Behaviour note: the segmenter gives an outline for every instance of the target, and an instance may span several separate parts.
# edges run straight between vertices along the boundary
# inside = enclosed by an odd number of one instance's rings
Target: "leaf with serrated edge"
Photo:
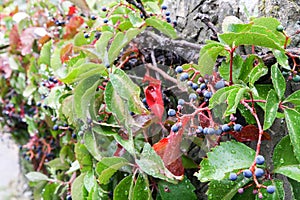
[[[232,85],[234,86],[225,87],[218,90],[217,91],[212,97],[209,102],[210,102],[209,107],[211,109],[215,107],[215,106],[219,104],[224,103],[228,96],[231,92],[232,91],[241,87],[243,86],[237,85]]]
[[[101,154],[101,153],[98,148],[97,142],[95,138],[94,133],[90,130],[89,130],[84,133],[84,144],[90,153],[96,160],[100,161],[102,157]]]
[[[219,181],[217,180],[212,180],[209,184],[209,188],[207,192],[208,199],[211,200],[219,199],[222,200],[231,200],[235,195],[238,191],[239,188],[241,188],[247,184],[252,179],[246,179],[241,175],[239,175],[237,180],[236,181],[232,181],[227,177],[224,179]]]
[[[279,143],[276,146],[274,150],[273,158],[274,164],[274,172],[282,174],[288,177],[300,182],[300,168],[299,170],[300,165],[293,152],[293,147],[291,144],[290,137],[289,135],[284,137],[283,137]]]
[[[207,158],[203,159],[200,164],[200,168],[199,172],[195,174],[201,182],[205,182],[213,180],[220,180],[224,178],[226,173],[231,172],[235,170],[242,169],[250,167],[254,159],[255,155],[255,151],[242,143],[232,141],[229,142],[221,143],[220,146],[215,147],[212,151],[207,154]]]
[[[41,48],[40,56],[38,60],[38,64],[40,65],[41,64],[45,64],[49,66],[50,66],[51,51],[52,41],[51,39],[50,41],[43,45],[42,50]]]
[[[224,46],[222,44],[218,43],[211,43],[206,45],[201,49],[199,55],[198,64],[199,65],[195,68],[200,71],[202,75],[209,74],[207,75],[212,75],[214,66],[215,66],[216,60],[218,56],[221,52],[225,50]]]
[[[241,100],[246,92],[247,92],[247,88],[239,88],[236,90],[232,90],[227,99],[227,102],[228,106],[226,111],[225,112],[224,116],[227,116],[236,112],[236,109]]]
[[[151,198],[151,192],[149,188],[149,183],[147,175],[141,173],[139,174],[134,186],[132,196],[132,200],[150,200]]]
[[[264,114],[264,121],[263,130],[265,130],[269,129],[272,125],[276,117],[277,112],[279,104],[279,100],[277,95],[275,91],[273,89],[269,91],[266,101],[267,101],[265,107],[266,105],[266,110]]]
[[[283,98],[285,92],[286,86],[285,78],[283,76],[279,69],[277,64],[273,64],[271,68],[271,75],[272,81],[275,91],[277,94],[279,98],[279,100]]]
[[[71,190],[72,200],[84,200],[84,180],[85,174],[80,174],[73,182],[71,186]]]
[[[102,184],[108,184],[111,177],[122,167],[129,164],[128,160],[124,159],[126,158],[118,157],[106,157],[99,161],[96,167],[96,172],[98,175],[99,182]]]
[[[258,65],[252,69],[249,75],[249,83],[253,85],[254,85],[254,84],[258,79],[264,75],[266,75],[268,72],[268,68],[263,65],[264,64],[260,64]]]
[[[141,157],[139,160],[136,160],[137,165],[141,168],[140,169],[149,175],[150,175],[157,178],[168,181],[169,182],[176,183],[178,182],[174,179],[181,179],[181,177],[177,177],[172,174],[164,165],[163,161],[162,160],[156,153],[152,147],[147,143],[145,143]]]
[[[113,37],[113,33],[109,31],[103,31],[101,35],[97,42],[95,44],[96,50],[99,54],[100,55],[100,59],[106,64],[109,63],[108,59],[108,55],[107,48],[109,40]]]
[[[177,34],[175,30],[172,25],[166,22],[156,18],[157,17],[150,17],[152,18],[148,18],[145,20],[147,25],[150,26],[151,26],[160,31],[164,34],[174,39],[177,37]]]
[[[292,145],[293,145],[294,153],[294,154],[298,161],[300,161],[300,128],[298,124],[299,122],[300,117],[300,113],[292,109],[286,108],[284,110],[286,122],[290,137]]]
[[[133,179],[131,174],[120,181],[118,185],[115,187],[113,195],[114,199],[115,200],[122,200],[129,199],[129,196],[131,196],[130,191],[131,191],[130,189],[133,184]]]
[[[296,105],[300,105],[300,90],[299,90],[297,91],[296,91],[287,97],[283,102],[284,103],[288,103],[286,102],[292,103]]]

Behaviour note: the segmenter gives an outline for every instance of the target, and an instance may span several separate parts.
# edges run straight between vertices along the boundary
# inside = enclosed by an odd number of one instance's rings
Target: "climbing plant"
[[[253,18],[247,24],[231,16],[224,20],[222,31],[216,41],[208,40],[199,53],[198,64],[188,61],[182,64],[168,64],[167,72],[159,69],[154,53],[149,60],[138,44],[140,35],[145,31],[153,31],[172,40],[177,39],[176,20],[171,19],[167,6],[157,0],[120,1],[29,1],[23,9],[10,2],[1,2],[1,30],[3,30],[1,52],[1,126],[6,128],[20,144],[20,150],[24,158],[32,167],[26,175],[33,189],[34,199],[140,199],[198,199],[196,189],[200,183],[208,182],[207,199],[284,199],[283,181],[275,175],[280,174],[286,176],[294,199],[299,198],[300,128],[296,125],[300,115],[300,91],[286,95],[286,82],[299,82],[299,55],[287,49],[293,35],[288,35],[278,20],[267,17]],[[273,163],[267,162],[261,154],[262,140],[269,142],[272,138],[268,131],[278,117],[285,122],[288,132],[275,147],[273,154]],[[168,80],[172,81],[172,87],[181,98],[166,94],[165,85]],[[195,146],[205,153],[200,160],[188,154]],[[268,51],[275,60],[272,64],[268,64],[262,54]],[[130,74],[133,68],[143,68],[141,77]],[[256,148],[252,149],[247,145],[249,141],[256,142]]]

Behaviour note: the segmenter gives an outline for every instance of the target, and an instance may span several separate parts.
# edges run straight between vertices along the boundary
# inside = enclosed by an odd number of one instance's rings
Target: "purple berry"
[[[263,165],[265,161],[265,159],[262,155],[258,155],[256,158],[256,164],[261,165]]]
[[[269,194],[273,194],[274,193],[276,189],[275,186],[270,185],[272,186],[267,186],[267,191]]]
[[[244,170],[243,173],[244,177],[249,178],[253,177],[252,176],[252,172],[248,169]]]
[[[242,194],[244,192],[244,188],[239,188],[238,191],[239,194]]]
[[[168,115],[171,116],[171,117],[176,115],[176,111],[173,109],[169,109],[168,111]]]
[[[230,173],[229,178],[232,182],[233,181],[237,180],[237,174],[235,173]]]
[[[260,168],[258,168],[255,170],[255,174],[257,178],[259,178],[263,176],[264,174],[264,170]]]

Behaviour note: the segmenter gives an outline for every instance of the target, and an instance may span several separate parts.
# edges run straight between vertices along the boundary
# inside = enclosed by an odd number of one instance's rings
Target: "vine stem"
[[[258,181],[256,175],[255,177],[255,173],[253,173],[256,167],[256,158],[259,154],[261,146],[262,137],[263,133],[263,129],[258,117],[257,112],[256,114],[255,108],[253,108],[250,106],[248,104],[245,100],[241,100],[241,104],[243,104],[251,113],[255,119],[257,123],[259,132],[258,140],[256,150],[255,158],[250,168],[253,174],[253,179],[255,183],[258,188],[261,188],[262,186]]]
[[[229,49],[230,57],[230,75],[229,79],[230,77],[229,84],[230,85],[234,84],[233,83],[233,75],[232,77],[233,71],[233,60],[234,52],[237,47],[233,46],[235,47],[233,47]]]

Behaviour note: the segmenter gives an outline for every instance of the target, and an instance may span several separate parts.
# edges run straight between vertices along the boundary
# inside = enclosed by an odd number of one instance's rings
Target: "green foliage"
[[[34,199],[63,199],[71,195],[74,200],[119,199],[149,200],[154,199],[197,199],[198,183],[191,177],[190,172],[200,166],[199,170],[194,175],[202,182],[208,182],[207,199],[258,199],[260,194],[265,199],[284,199],[283,182],[275,176],[270,180],[274,172],[288,177],[292,188],[292,196],[296,199],[299,195],[300,130],[297,125],[300,115],[300,92],[296,91],[287,97],[286,82],[297,76],[298,65],[289,66],[289,59],[296,63],[295,56],[285,50],[290,40],[282,29],[278,29],[280,21],[268,17],[256,18],[246,24],[234,17],[225,18],[222,28],[224,33],[218,35],[218,41],[210,41],[200,50],[198,64],[183,63],[181,71],[176,71],[178,82],[174,78],[176,63],[169,64],[167,73],[156,70],[154,79],[148,67],[147,57],[134,40],[144,31],[156,31],[172,39],[177,39],[176,22],[170,22],[160,0],[150,0],[137,4],[133,1],[73,1],[75,6],[61,5],[55,1],[37,2],[29,1],[33,10],[28,10],[30,23],[12,23],[12,17],[6,13],[5,40],[10,41],[11,49],[0,57],[4,64],[1,70],[0,87],[1,113],[0,118],[1,128],[5,126],[21,144],[24,157],[33,168],[26,176],[34,191]],[[274,169],[263,178],[259,178],[253,173],[256,167],[255,156],[261,152],[261,140],[273,139],[267,132],[277,118],[284,119],[289,133],[277,145],[273,154]],[[255,50],[266,49],[271,50],[277,62],[271,66],[266,66],[264,59],[254,52],[245,55],[236,49],[241,46]],[[41,21],[48,21],[42,25],[47,33],[44,37],[32,37],[33,25]],[[172,88],[179,88],[191,94],[175,91],[186,97],[179,103],[169,87],[168,79],[172,81]],[[41,20],[37,20],[33,13],[44,13],[46,9],[53,18],[53,22],[41,14]],[[131,69],[133,61],[139,64],[137,71],[148,72],[140,77]],[[254,178],[244,178],[241,172],[245,169],[251,169]],[[256,152],[242,142],[258,141]],[[265,188],[268,184],[275,186],[275,192],[269,195]],[[230,172],[239,174],[236,181],[229,180]],[[168,109],[175,109],[175,116],[166,116]],[[197,155],[202,155],[201,162],[193,156],[195,149]],[[20,44],[24,38],[31,38],[32,42]],[[9,6],[0,8],[6,12],[13,4],[8,1]],[[243,117],[247,120],[243,125],[237,124]],[[252,189],[258,189],[259,195],[252,194]],[[267,162],[262,168],[273,168]],[[288,69],[288,78],[281,74]],[[237,194],[243,188],[245,193]]]

